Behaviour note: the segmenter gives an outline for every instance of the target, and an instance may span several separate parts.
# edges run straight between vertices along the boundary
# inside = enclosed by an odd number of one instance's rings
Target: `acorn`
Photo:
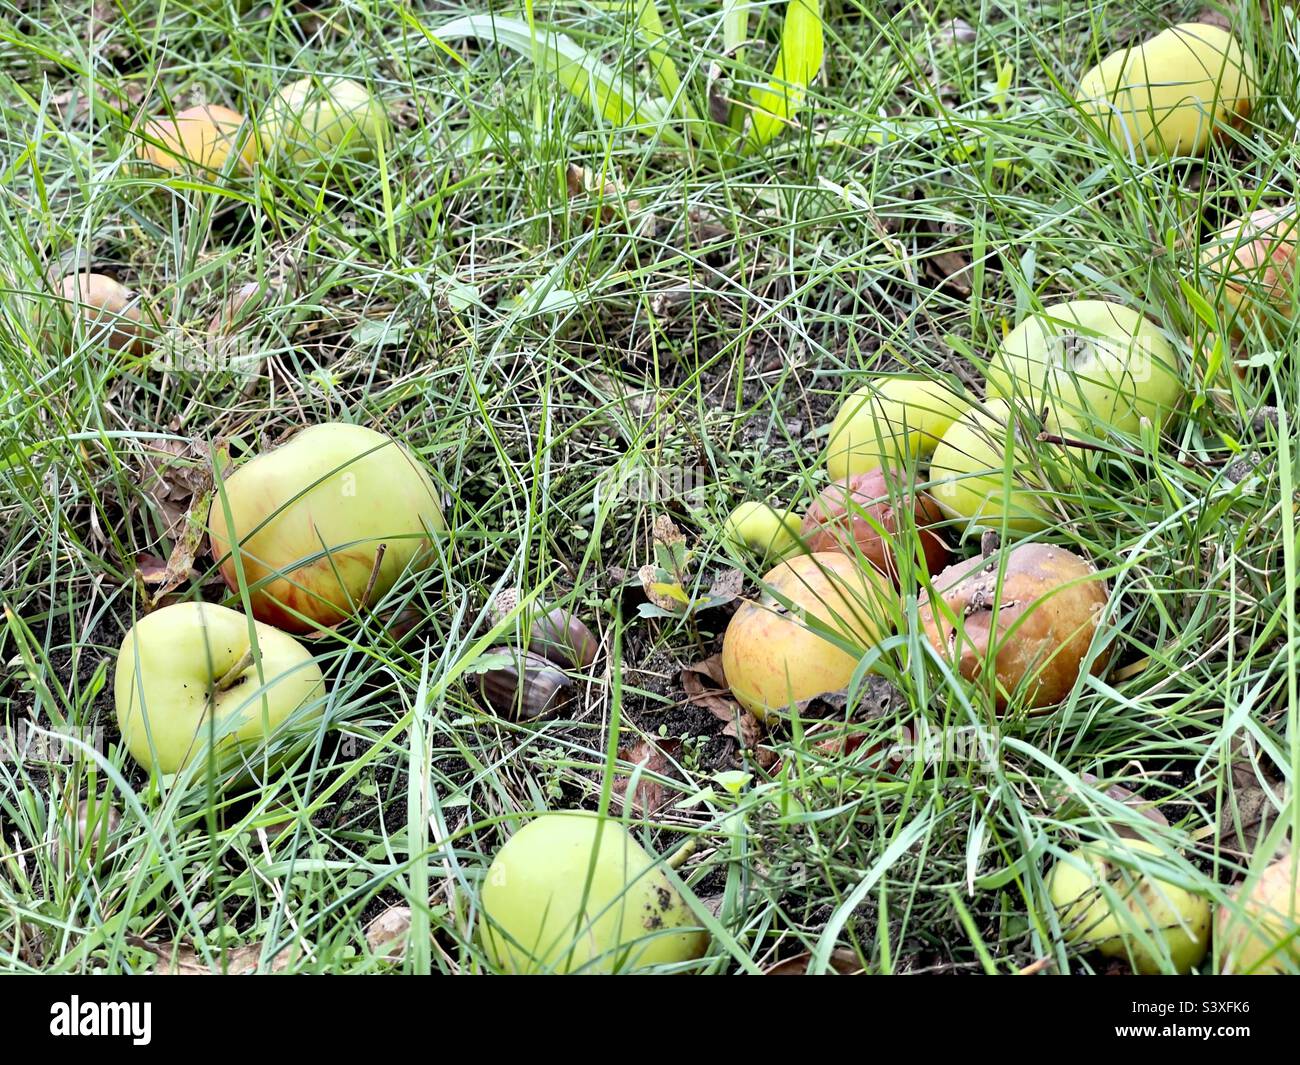
[[[527,633],[529,651],[567,669],[588,669],[595,660],[598,644],[590,629],[570,611],[562,607],[546,609],[544,604],[536,604],[530,617],[521,615],[518,619],[518,633],[520,640]],[[491,613],[495,622],[499,622],[517,606],[519,598],[518,591],[509,589],[497,594],[492,601]]]
[[[511,661],[507,664],[487,670],[478,676],[479,692],[484,701],[498,714],[511,720],[532,721],[552,716],[567,704],[573,695],[573,682],[555,663],[538,654],[505,646],[491,648],[488,654],[508,657]]]

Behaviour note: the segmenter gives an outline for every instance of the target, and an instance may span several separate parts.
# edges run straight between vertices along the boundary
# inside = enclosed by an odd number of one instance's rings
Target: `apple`
[[[1201,963],[1209,947],[1211,916],[1209,901],[1176,885],[1133,869],[1137,855],[1161,856],[1163,850],[1147,841],[1127,839],[1113,844],[1094,843],[1082,847],[1058,861],[1048,876],[1049,896],[1058,913],[1066,941],[1095,949],[1107,958],[1126,958],[1139,974],[1159,974],[1167,966],[1182,976]]]
[[[1297,871],[1297,858],[1292,854],[1271,863],[1254,881],[1248,880],[1235,891],[1233,904],[1219,907],[1217,927],[1221,971],[1227,974],[1278,975],[1300,972],[1300,878]]]
[[[789,511],[779,512],[767,504],[756,502],[744,502],[737,506],[728,516],[723,525],[722,538],[724,545],[736,556],[754,554],[763,560],[781,558],[798,546],[799,518]]]
[[[264,741],[297,710],[316,717],[323,711],[325,690],[321,670],[308,650],[291,636],[227,608],[201,601],[169,605],[139,619],[125,636],[117,660],[114,680],[116,716],[124,744],[140,766],[167,774],[178,772],[196,758],[205,759],[210,734],[214,736],[216,754]]]
[[[1300,218],[1293,204],[1283,209],[1262,209],[1229,224],[1203,249],[1201,259],[1206,275],[1216,294],[1221,292],[1224,321],[1240,330],[1253,325],[1267,336],[1278,339],[1296,317],[1295,272]]]
[[[320,162],[331,163],[337,158],[369,158],[379,142],[387,143],[390,133],[389,116],[382,102],[361,83],[344,76],[304,77],[282,88],[267,106],[259,128],[263,151],[269,155],[275,153],[299,165]]]
[[[679,966],[702,955],[708,941],[659,865],[618,822],[585,812],[544,813],[516,831],[493,859],[480,892],[480,936],[492,966],[507,973],[586,973],[630,972],[655,966]]]
[[[67,275],[59,284],[59,294],[69,312],[79,317],[86,335],[94,341],[102,341],[109,350],[137,355],[143,352],[145,345],[145,330],[142,323],[141,301],[135,292],[111,278],[100,274],[87,272]]]
[[[1051,544],[1023,543],[1012,548],[1004,561],[995,555],[968,559],[946,569],[932,581],[938,601],[928,596],[920,604],[918,619],[929,643],[969,681],[978,681],[991,662],[994,666],[993,694],[998,711],[1013,703],[1028,709],[1038,709],[1062,702],[1075,685],[1109,597],[1109,587],[1092,564],[1069,551]],[[1100,675],[1110,657],[1108,647],[1092,662],[1091,673]]]
[[[997,529],[1005,522],[1009,530],[1028,533],[1045,528],[1053,518],[1047,504],[1047,483],[1029,457],[1034,453],[1025,438],[1034,428],[1023,415],[1013,417],[1013,408],[1006,400],[988,400],[983,409],[973,408],[951,425],[932,455],[929,493],[949,517]],[[1018,443],[1007,450],[1009,436]],[[1009,467],[1010,491],[1005,490]]]
[[[1095,121],[1119,151],[1141,157],[1156,155],[1201,155],[1224,126],[1238,125],[1251,111],[1256,88],[1253,63],[1230,32],[1211,25],[1195,22],[1178,24],[1158,34],[1137,47],[1127,46],[1110,54],[1081,78],[1075,98],[1085,114]]]
[[[824,488],[805,513],[799,533],[808,552],[840,551],[854,558],[859,556],[899,584],[901,572],[894,555],[899,546],[911,557],[916,556],[916,546],[920,546],[923,569],[928,573],[937,573],[947,565],[951,557],[945,542],[932,530],[940,525],[943,517],[935,501],[925,492],[908,489],[905,475],[885,467],[837,481]],[[910,512],[911,520],[902,516]]]
[[[179,173],[195,168],[211,171],[224,171],[231,154],[236,155],[235,172],[251,173],[256,160],[257,142],[243,115],[221,105],[201,105],[176,112],[174,117],[158,116],[145,125],[137,146],[137,155],[164,170]]]
[[[826,464],[830,479],[838,481],[852,475],[869,472],[883,465],[904,468],[912,458],[928,456],[949,427],[969,406],[969,402],[940,381],[905,377],[879,377],[850,394],[843,403],[830,428]]]
[[[897,607],[895,590],[880,572],[837,551],[797,555],[774,568],[762,578],[763,593],[757,601],[745,601],[731,618],[723,639],[722,663],[727,682],[736,700],[762,720],[775,715],[801,701],[823,693],[842,690],[848,685],[860,661],[861,651],[874,646],[893,625]],[[859,650],[853,653],[833,641],[834,637]]]
[[[214,493],[209,519],[212,555],[232,592],[238,592],[242,583],[248,587],[254,617],[292,632],[309,632],[333,626],[386,595],[408,567],[425,567],[432,561],[431,538],[446,527],[427,469],[396,441],[367,427],[327,422],[299,432],[290,441],[241,465]],[[238,563],[231,546],[238,546]]]
[[[1110,301],[1080,300],[1054,304],[1024,320],[1006,337],[987,368],[988,395],[1021,402],[1028,411],[1049,410],[1047,428],[1056,433],[1066,424],[1080,424],[1099,437],[1112,430],[1137,436],[1143,417],[1159,428],[1181,401],[1186,389],[1173,346],[1153,322],[1135,310]]]

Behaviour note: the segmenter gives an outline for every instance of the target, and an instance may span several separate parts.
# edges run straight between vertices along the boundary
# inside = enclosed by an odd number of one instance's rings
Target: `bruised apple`
[[[136,355],[141,354],[145,345],[145,328],[142,322],[141,300],[135,292],[111,278],[97,273],[75,273],[63,278],[59,286],[59,293],[69,313],[78,316],[86,335],[94,341],[102,341],[109,350]]]
[[[1236,125],[1250,113],[1255,92],[1254,66],[1233,35],[1223,29],[1203,23],[1183,23],[1164,30],[1137,47],[1127,46],[1110,54],[1081,78],[1076,99],[1119,150],[1142,157],[1153,155],[1202,155],[1213,136],[1227,126]]]
[[[1253,882],[1249,880],[1236,891],[1232,905],[1221,906],[1218,913],[1217,934],[1221,970],[1226,974],[1253,975],[1277,975],[1300,972],[1300,876],[1295,855],[1288,855],[1268,866]]]
[[[845,400],[830,427],[826,467],[832,480],[840,480],[850,475],[868,472],[881,466],[906,467],[911,459],[928,456],[952,423],[968,408],[968,402],[942,382],[927,379],[900,377],[880,377],[853,392]]]
[[[752,553],[765,560],[781,558],[797,545],[798,518],[789,512],[782,513],[765,503],[743,502],[734,509],[724,523],[722,536],[725,544],[736,554]]]
[[[256,159],[256,140],[243,115],[221,105],[201,105],[177,111],[173,117],[158,116],[146,124],[140,135],[137,154],[161,169],[177,173],[193,168],[212,171],[224,170],[232,154],[236,156],[233,170],[250,174]]]
[[[196,757],[204,757],[211,737],[217,753],[266,739],[300,707],[315,715],[323,711],[324,684],[321,670],[308,650],[290,635],[221,606],[197,601],[169,605],[139,619],[126,635],[117,658],[114,681],[116,716],[124,744],[140,766],[167,774],[178,772]]]
[[[733,616],[724,635],[722,662],[727,682],[737,700],[761,719],[808,698],[845,688],[856,670],[862,651],[878,643],[896,610],[894,590],[880,572],[836,551],[794,556],[768,572],[762,580],[763,592],[758,600],[744,602]]]
[[[1202,264],[1214,292],[1221,293],[1226,320],[1232,320],[1239,330],[1246,325],[1255,325],[1267,335],[1276,336],[1287,328],[1296,315],[1295,274],[1300,217],[1294,205],[1283,209],[1262,209],[1227,225],[1202,252]]]
[[[408,567],[423,567],[432,560],[431,538],[446,528],[432,481],[425,467],[395,440],[368,427],[328,422],[301,431],[288,442],[241,465],[214,493],[209,519],[212,555],[232,592],[247,586],[254,616],[290,632],[307,632],[333,626],[384,596]]]
[[[1028,543],[1010,549],[1003,572],[998,555],[971,558],[946,569],[932,583],[940,602],[929,598],[920,606],[919,619],[928,642],[969,681],[978,682],[993,663],[992,690],[999,711],[1013,703],[1028,710],[1056,705],[1069,694],[1078,679],[1109,595],[1108,585],[1092,564],[1065,549],[1050,544]],[[1110,655],[1107,647],[1090,664],[1093,675],[1101,674]]]
[[[951,556],[945,543],[935,531],[943,517],[935,501],[924,491],[909,490],[902,475],[883,467],[867,473],[849,476],[824,488],[803,516],[801,537],[809,552],[840,551],[852,557],[859,555],[898,584],[901,571],[894,554],[900,548],[913,557],[918,546],[926,573],[937,573],[947,565]]]
[[[481,890],[480,938],[495,968],[508,973],[586,973],[631,972],[653,966],[679,964],[701,956],[708,941],[662,869],[619,822],[586,812],[545,813],[518,830],[494,857]]]

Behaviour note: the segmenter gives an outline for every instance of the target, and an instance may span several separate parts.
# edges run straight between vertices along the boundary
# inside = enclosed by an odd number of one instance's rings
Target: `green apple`
[[[1011,405],[1004,400],[991,400],[982,409],[973,408],[951,425],[932,455],[929,493],[949,517],[966,520],[974,524],[996,528],[1005,520],[1008,528],[1022,533],[1044,529],[1051,520],[1044,486],[1030,460],[1031,448],[1023,442],[1024,417],[1014,419]],[[1010,493],[1004,487],[1010,465]],[[1008,451],[1008,438],[1020,441]]]
[[[210,603],[188,602],[165,607],[139,619],[125,637],[117,658],[114,681],[117,722],[126,748],[143,767],[174,774],[205,753],[211,736],[219,753],[265,740],[296,711],[317,716],[323,710],[325,689],[321,671],[310,652],[293,637],[232,610]]]
[[[214,493],[209,522],[212,555],[232,592],[240,590],[240,567],[255,617],[288,631],[307,632],[334,626],[385,595],[409,567],[427,566],[432,560],[431,537],[446,529],[432,480],[424,466],[390,437],[355,424],[326,423],[303,430],[290,441],[240,466]],[[231,545],[238,545],[238,566]]]
[[[1158,429],[1180,403],[1185,392],[1174,348],[1157,326],[1137,311],[1110,301],[1081,300],[1054,304],[1025,320],[1008,334],[990,362],[987,374],[988,395],[1021,402],[1028,411],[1048,411],[1047,427],[1055,432],[1070,424],[1080,425],[1100,439],[1113,431],[1137,436],[1142,418],[1148,419]]]
[[[481,890],[480,932],[484,947],[495,968],[511,973],[568,972],[597,973],[626,972],[658,965],[678,965],[702,955],[707,941],[664,872],[619,822],[583,812],[545,813],[518,830],[494,857]]]
[[[752,554],[764,560],[783,557],[797,546],[799,541],[800,518],[789,511],[782,513],[767,504],[749,501],[741,504],[734,509],[723,524],[722,537],[724,544],[737,556]]]
[[[1211,910],[1207,900],[1171,883],[1131,869],[1136,854],[1160,856],[1161,849],[1145,841],[1127,839],[1112,845],[1092,844],[1079,849],[1057,862],[1048,877],[1049,896],[1058,913],[1067,942],[1089,946],[1107,957],[1129,959],[1136,972],[1149,975],[1162,972],[1166,964],[1179,974],[1186,974],[1203,960],[1210,942]]]
[[[950,425],[969,407],[968,401],[941,382],[927,379],[902,377],[879,377],[846,397],[830,428],[826,466],[832,482],[882,467],[907,468],[910,458],[929,456]]]
[[[338,159],[371,157],[378,143],[387,143],[391,130],[388,113],[381,101],[359,82],[345,77],[327,75],[302,78],[282,88],[265,109],[258,129],[264,153],[271,157],[278,155],[300,165],[321,162],[329,164]]]

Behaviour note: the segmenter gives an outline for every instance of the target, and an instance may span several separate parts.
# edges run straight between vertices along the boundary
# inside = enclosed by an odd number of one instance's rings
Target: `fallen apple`
[[[257,156],[257,142],[243,115],[219,105],[200,105],[176,112],[174,117],[158,116],[147,123],[140,133],[137,156],[164,170],[179,173],[195,168],[208,171],[223,171],[233,153],[236,157],[234,171],[251,173]]]
[[[382,598],[409,567],[424,567],[432,561],[431,538],[445,527],[434,486],[425,467],[393,439],[362,426],[328,422],[301,431],[288,442],[240,466],[214,493],[209,520],[212,555],[232,593],[247,586],[254,616],[290,632],[308,632],[333,626]]]
[[[1256,90],[1253,64],[1231,33],[1206,23],[1182,23],[1161,32],[1137,47],[1127,46],[1110,54],[1081,78],[1076,97],[1080,106],[1120,151],[1137,156],[1204,154],[1212,136],[1220,134],[1225,126],[1238,125],[1251,111]]]
[[[780,559],[798,546],[799,518],[789,511],[782,513],[767,504],[751,501],[740,504],[729,514],[722,527],[722,542],[736,556],[756,555],[760,560]]]
[[[103,342],[109,350],[137,355],[143,353],[147,329],[142,323],[141,301],[135,292],[111,278],[98,273],[76,273],[65,276],[59,284],[59,293],[64,307],[79,319],[85,335],[93,342]]]
[[[345,158],[369,158],[378,144],[387,143],[390,133],[389,116],[382,102],[361,83],[344,76],[304,77],[282,88],[265,109],[258,129],[265,155],[278,155],[300,165],[321,162],[328,165]]]
[[[1288,855],[1269,865],[1253,882],[1249,880],[1236,890],[1232,904],[1219,907],[1217,935],[1221,971],[1226,974],[1253,975],[1280,975],[1300,972],[1300,882],[1296,856]]]
[[[1078,679],[1109,597],[1108,585],[1091,563],[1058,546],[1028,542],[1012,548],[1004,560],[995,555],[968,559],[944,570],[932,583],[942,605],[927,597],[921,604],[918,617],[929,644],[967,680],[977,683],[993,663],[992,693],[999,711],[1013,704],[1029,710],[1056,705],[1069,694]],[[1090,673],[1100,675],[1110,657],[1106,647],[1091,662]]]
[[[1201,962],[1208,949],[1211,927],[1211,909],[1207,900],[1161,878],[1134,869],[1138,856],[1162,856],[1162,849],[1144,840],[1126,839],[1113,844],[1091,843],[1058,860],[1048,876],[1048,890],[1067,942],[1096,950],[1107,958],[1127,958],[1137,973],[1154,976],[1168,968],[1181,975],[1189,972]]]
[[[619,822],[584,812],[544,813],[515,832],[492,861],[480,893],[480,936],[493,967],[508,973],[587,973],[631,972],[655,966],[677,966],[701,956],[708,942],[662,869]]]
[[[1201,260],[1205,274],[1217,297],[1221,293],[1221,309],[1226,323],[1240,331],[1251,325],[1273,339],[1281,336],[1296,317],[1297,305],[1295,286],[1297,244],[1300,239],[1300,217],[1294,205],[1281,209],[1262,209],[1229,224],[1203,249]]]
[[[94,868],[110,854],[121,824],[121,814],[108,799],[91,797],[80,800],[74,815],[66,818],[57,850],[64,865],[75,868]]]
[[[908,488],[904,475],[884,466],[867,473],[849,476],[824,488],[803,516],[800,535],[809,552],[840,551],[852,557],[861,557],[899,584],[901,571],[895,554],[901,544],[908,556],[915,556],[919,545],[922,565],[926,573],[937,573],[951,561],[948,548],[936,531],[943,519],[938,506],[926,492]]]
[[[205,758],[210,738],[216,755],[266,740],[297,711],[316,716],[323,711],[325,690],[322,673],[309,651],[287,634],[219,605],[188,601],[165,607],[139,619],[126,635],[118,655],[114,681],[117,720],[124,744],[139,764],[165,774],[176,773],[196,758]]]
[[[731,619],[724,636],[721,665],[735,699],[762,720],[814,695],[842,690],[849,684],[864,650],[874,646],[895,623],[896,593],[882,573],[837,551],[798,555],[778,565],[763,577],[761,598],[743,602]]]
[[[1044,462],[1035,463],[1031,457],[1036,454],[1028,436],[1035,428],[1005,400],[994,399],[985,403],[983,409],[973,407],[950,426],[936,448],[931,461],[929,493],[948,516],[977,525],[999,529],[1004,522],[1011,531],[1029,533],[1045,528],[1053,518],[1047,502],[1050,496]],[[1058,453],[1048,465],[1054,468],[1061,463]]]
[[[848,476],[868,472],[883,465],[905,469],[912,459],[928,456],[951,425],[970,405],[967,400],[940,381],[903,377],[881,377],[856,390],[845,399],[830,428],[826,465],[831,480],[841,480]]]

